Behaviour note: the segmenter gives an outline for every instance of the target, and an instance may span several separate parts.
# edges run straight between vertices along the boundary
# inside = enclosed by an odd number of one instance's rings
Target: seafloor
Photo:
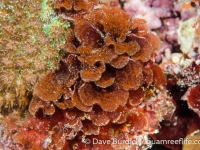
[[[200,24],[200,0],[194,0],[0,0],[0,150],[148,150],[200,150],[200,145]]]

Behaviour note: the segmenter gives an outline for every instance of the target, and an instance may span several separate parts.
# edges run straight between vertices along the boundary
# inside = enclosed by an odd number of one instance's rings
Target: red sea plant
[[[161,124],[162,126],[158,134],[151,135],[152,138],[156,140],[177,140],[185,138],[188,135],[194,136],[195,133],[199,132],[200,127],[199,108],[199,101],[200,97],[199,90],[200,77],[199,76],[200,66],[198,62],[198,54],[193,56],[196,56],[190,59],[190,63],[185,62],[185,66],[178,65],[171,62],[163,63],[161,65],[162,69],[164,70],[168,77],[167,82],[167,89],[173,98],[176,103],[176,110],[173,117],[177,119],[176,124],[175,124],[168,122],[163,121]],[[165,146],[174,150],[181,150],[182,148],[181,142],[180,144],[165,144]],[[166,134],[170,132],[174,134]],[[194,53],[195,55],[195,50]]]
[[[190,108],[200,116],[200,84],[195,85],[194,87],[190,87],[187,91],[183,97],[185,101],[186,99],[189,107]]]
[[[46,75],[40,78],[39,82],[34,86],[33,97],[29,107],[29,114],[22,124],[13,129],[9,126],[5,126],[6,130],[2,134],[4,138],[0,143],[6,143],[8,138],[15,148],[30,149],[41,147],[41,149],[85,149],[89,150],[97,148],[102,149],[137,149],[148,148],[152,144],[146,143],[148,139],[148,134],[156,133],[160,127],[159,122],[164,119],[171,120],[175,107],[172,99],[168,97],[164,89],[166,82],[165,76],[159,66],[151,63],[156,51],[159,47],[159,42],[158,38],[147,30],[146,21],[141,19],[131,20],[130,16],[120,9],[107,7],[99,8],[95,8],[99,1],[87,1],[77,0],[73,1],[55,1],[56,12],[64,18],[70,20],[71,26],[66,36],[67,42],[65,46],[67,52],[60,61],[60,68],[50,72]],[[95,138],[102,140],[110,140],[113,138],[120,140],[135,140],[141,136],[144,140],[142,144],[116,144],[112,143],[108,144],[99,144],[87,143],[91,141]],[[45,130],[41,136],[40,142],[31,141],[29,137],[22,139],[23,134],[27,128],[38,135],[41,128]],[[5,123],[16,126],[16,120],[9,122],[14,116],[12,115],[5,119]],[[26,125],[28,121],[34,122],[32,124]],[[6,144],[0,145],[5,148]],[[26,134],[28,137],[32,132]],[[41,123],[41,127],[36,126]]]

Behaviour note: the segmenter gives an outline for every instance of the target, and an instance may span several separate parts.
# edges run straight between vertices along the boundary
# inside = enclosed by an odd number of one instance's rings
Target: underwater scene
[[[0,150],[200,150],[200,0],[0,0]]]

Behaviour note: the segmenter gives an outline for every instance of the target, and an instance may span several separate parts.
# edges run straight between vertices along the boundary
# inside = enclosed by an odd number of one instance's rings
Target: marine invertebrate
[[[62,46],[65,42],[65,35],[67,26],[67,22],[59,18],[51,8],[46,0],[40,1],[36,0],[32,1],[23,0],[15,1],[10,1],[2,0],[0,6],[0,22],[1,26],[0,31],[0,93],[0,111],[4,114],[9,111],[12,111],[13,108],[26,108],[30,100],[30,96],[32,92],[33,87],[40,76],[40,75],[44,74],[49,70],[54,69],[58,67],[58,61],[62,54]]]

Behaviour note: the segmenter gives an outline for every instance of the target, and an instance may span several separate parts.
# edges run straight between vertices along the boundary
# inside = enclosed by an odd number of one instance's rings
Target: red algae
[[[184,96],[183,96],[186,101],[187,99],[187,102],[189,106],[189,108],[190,108],[200,116],[200,85],[198,84],[194,87],[190,87],[187,91]]]
[[[29,106],[29,110],[24,119],[13,113],[4,119],[1,133],[0,148],[9,148],[9,144],[15,149],[33,150],[34,149],[50,149],[81,150],[104,149],[108,150],[127,149],[133,150],[140,149],[146,149],[152,146],[148,142],[149,134],[155,134],[160,128],[159,122],[163,120],[171,120],[175,109],[175,105],[173,101],[164,90],[166,82],[165,76],[159,66],[152,63],[154,53],[159,47],[159,40],[155,35],[148,31],[145,20],[141,19],[131,20],[131,17],[122,10],[118,8],[104,7],[98,7],[99,2],[90,0],[86,1],[80,0],[67,0],[60,1],[56,0],[53,6],[56,12],[65,20],[70,21],[70,28],[67,32],[66,37],[67,41],[64,47],[65,54],[60,60],[58,68],[49,72],[38,80],[33,89],[33,97]],[[143,137],[144,142],[140,144],[115,143],[111,142],[114,137],[117,141],[130,140],[134,140]],[[30,141],[33,134],[37,134],[35,141]],[[94,139],[100,142],[95,144]],[[40,129],[42,131],[40,137]],[[104,140],[105,144],[101,143]]]

